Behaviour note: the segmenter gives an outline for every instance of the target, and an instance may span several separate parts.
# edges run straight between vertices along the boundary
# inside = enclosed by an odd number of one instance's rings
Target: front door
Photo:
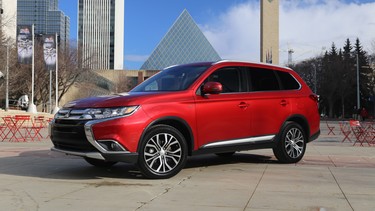
[[[244,92],[245,90],[240,69],[236,68],[225,68],[214,71],[205,81],[216,81],[221,83],[223,87],[223,92],[219,94],[210,94],[203,96],[197,95],[196,98],[197,132],[199,147],[211,143],[222,141],[234,140],[249,137],[250,127],[249,108],[248,93]]]

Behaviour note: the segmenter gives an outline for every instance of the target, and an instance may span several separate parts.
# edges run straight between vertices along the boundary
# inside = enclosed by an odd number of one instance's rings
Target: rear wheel
[[[139,153],[138,164],[141,172],[145,177],[150,178],[162,179],[169,178],[177,174],[184,166],[186,162],[187,156],[187,145],[184,137],[178,130],[173,127],[166,125],[157,125],[152,127],[151,127],[144,137],[142,141],[139,149]]]
[[[104,168],[108,168],[116,164],[118,162],[114,162],[102,160],[92,158],[84,157],[85,161],[94,166]]]
[[[287,122],[284,126],[280,134],[279,139],[277,145],[273,150],[274,154],[279,161],[283,163],[295,163],[301,160],[305,153],[306,149],[307,138],[304,131],[300,125],[294,122]]]

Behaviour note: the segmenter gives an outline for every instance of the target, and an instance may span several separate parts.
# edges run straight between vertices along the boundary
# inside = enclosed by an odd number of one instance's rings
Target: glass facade
[[[142,66],[141,69],[148,70],[160,70],[172,65],[208,61],[216,61],[221,59],[220,57],[199,28],[190,15],[185,9],[150,56]]]
[[[34,24],[35,26],[34,30],[36,35],[53,34],[57,33],[60,38],[60,46],[66,46],[68,43],[70,34],[70,19],[63,12],[58,10],[58,0],[17,0],[17,25],[30,25]]]
[[[82,55],[81,62],[84,67],[92,69],[122,69],[123,65],[123,30],[124,8],[124,0],[79,0],[78,9],[79,10],[78,17],[78,45],[82,50]]]

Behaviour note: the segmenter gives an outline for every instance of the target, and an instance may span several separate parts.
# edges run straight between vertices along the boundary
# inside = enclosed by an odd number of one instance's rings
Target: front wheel
[[[301,160],[306,150],[307,138],[304,131],[300,125],[294,122],[287,122],[283,127],[280,134],[278,141],[277,146],[273,148],[274,154],[279,161],[283,163],[295,163]]]
[[[152,127],[151,127],[145,135],[142,141],[139,149],[139,153],[138,164],[141,172],[144,176],[148,178],[161,179],[169,178],[175,175],[182,170],[186,162],[187,156],[187,145],[184,137],[178,130],[173,127],[166,125],[157,125]]]

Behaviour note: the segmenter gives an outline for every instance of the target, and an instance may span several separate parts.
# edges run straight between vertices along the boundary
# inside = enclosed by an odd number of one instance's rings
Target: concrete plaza
[[[49,151],[52,145],[50,141],[17,143],[13,142],[0,142],[0,210],[92,210],[202,210],[233,210],[259,211],[274,210],[343,211],[347,210],[370,211],[375,210],[375,147],[367,147],[353,146],[348,142],[341,143],[343,136],[339,134],[337,122],[330,122],[336,126],[335,136],[329,135],[325,124],[321,124],[322,134],[318,140],[308,144],[304,159],[296,164],[278,164],[271,150],[257,150],[237,153],[231,158],[223,158],[211,155],[189,158],[187,165],[177,176],[166,180],[148,180],[143,178],[134,166],[127,164],[118,164],[110,169],[102,169],[91,166],[82,159]]]

